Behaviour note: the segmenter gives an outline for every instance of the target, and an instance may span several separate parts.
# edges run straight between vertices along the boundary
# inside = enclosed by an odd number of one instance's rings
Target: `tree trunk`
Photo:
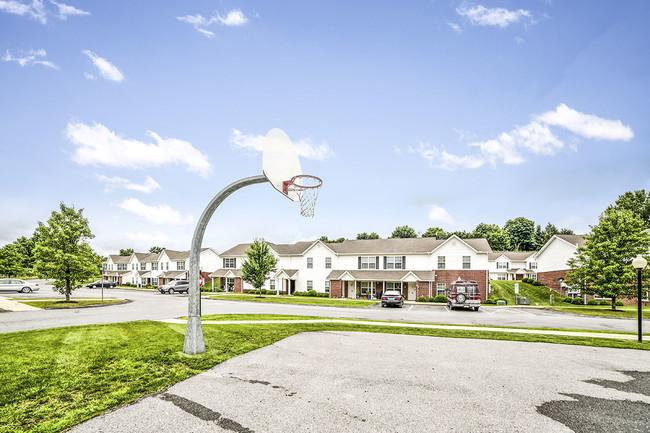
[[[70,280],[66,279],[66,288],[65,292],[66,298],[66,302],[70,302],[70,295],[71,291],[70,284]]]
[[[616,311],[616,298],[614,295],[612,298],[611,304],[612,302],[612,310],[615,311]]]

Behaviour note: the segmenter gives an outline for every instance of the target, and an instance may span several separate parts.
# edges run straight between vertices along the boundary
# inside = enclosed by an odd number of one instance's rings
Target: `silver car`
[[[7,278],[5,279],[0,279],[0,292],[15,292],[30,293],[34,291],[38,291],[39,287],[37,283],[33,283],[25,280],[10,278],[12,279]]]

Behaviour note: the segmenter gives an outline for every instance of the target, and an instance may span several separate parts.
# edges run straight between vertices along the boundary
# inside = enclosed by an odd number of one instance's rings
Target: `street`
[[[498,326],[537,327],[636,332],[637,320],[591,316],[580,316],[556,311],[531,308],[509,308],[484,306],[477,312],[466,310],[449,311],[444,305],[420,304],[405,304],[403,308],[382,308],[377,304],[367,307],[338,307],[217,300],[202,298],[202,314],[286,314],[370,320],[383,320],[404,322]],[[161,320],[187,316],[188,297],[183,294],[163,295],[156,291],[121,289],[104,289],[104,297],[127,299],[132,302],[125,304],[98,307],[0,313],[0,332],[8,332],[55,327],[146,320]],[[0,295],[9,298],[33,299],[59,297],[48,284],[41,284],[39,291],[30,294],[4,293]],[[101,289],[81,288],[73,292],[73,297],[101,297]],[[644,329],[650,330],[650,320],[644,320]]]

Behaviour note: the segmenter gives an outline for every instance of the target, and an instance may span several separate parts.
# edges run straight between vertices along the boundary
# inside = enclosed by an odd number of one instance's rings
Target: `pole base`
[[[190,355],[194,355],[206,352],[201,321],[199,316],[189,316],[187,322],[185,339],[183,353]]]

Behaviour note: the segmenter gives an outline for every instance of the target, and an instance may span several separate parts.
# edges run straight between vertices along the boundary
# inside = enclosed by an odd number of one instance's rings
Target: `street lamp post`
[[[641,275],[642,271],[647,265],[647,260],[640,255],[638,255],[632,262],[633,267],[637,270],[637,285],[638,291],[637,295],[638,311],[638,342],[642,344],[642,280]]]

